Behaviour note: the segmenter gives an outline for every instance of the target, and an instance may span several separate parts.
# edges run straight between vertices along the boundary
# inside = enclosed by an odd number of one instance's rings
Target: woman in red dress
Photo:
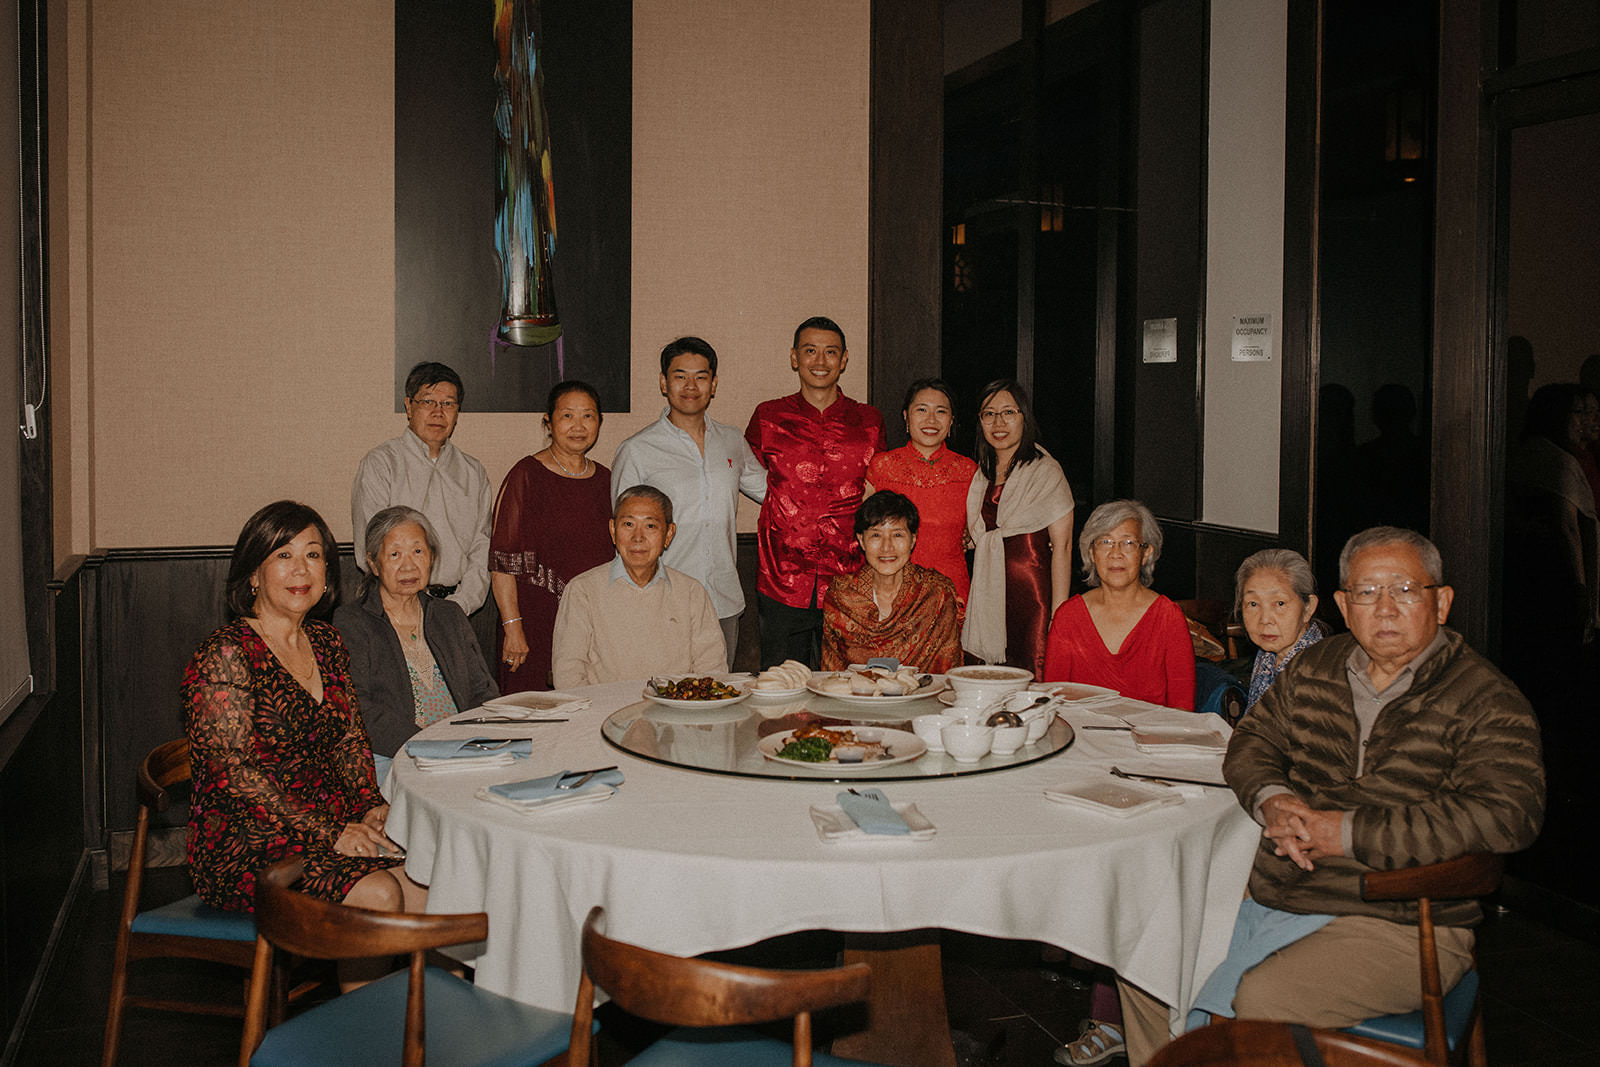
[[[1088,590],[1061,605],[1050,628],[1043,680],[1086,683],[1115,689],[1126,697],[1192,712],[1195,698],[1195,662],[1193,642],[1181,608],[1149,587],[1162,545],[1162,533],[1151,512],[1136,500],[1117,500],[1098,506],[1085,524],[1079,541]]]
[[[977,468],[977,463],[946,448],[946,440],[953,426],[954,403],[950,387],[937,377],[915,380],[904,395],[903,414],[910,441],[906,446],[874,455],[867,472],[868,491],[891,490],[910,499],[920,516],[920,527],[910,562],[943,574],[954,583],[960,609],[964,613],[970,582],[964,547],[966,497]]]
[[[1026,391],[1013,380],[998,380],[985,387],[979,410],[981,435],[977,445],[978,476],[971,483],[966,502],[967,526],[975,545],[971,587],[962,639],[964,649],[983,661],[1021,667],[1043,678],[1046,633],[1055,610],[1070,594],[1074,497],[1060,465],[1038,442],[1038,430]]]
[[[584,382],[569,379],[551,388],[543,424],[550,441],[548,447],[519,461],[506,476],[498,495],[490,548],[491,587],[502,620],[498,683],[502,694],[550,689],[551,653],[556,613],[565,584],[582,572],[610,561],[614,552],[608,529],[612,514],[609,470],[586,456],[597,440],[602,420],[598,391]]]
[[[368,738],[349,677],[348,656],[333,625],[307,618],[312,609],[327,606],[337,585],[336,545],[324,521],[313,509],[290,500],[265,506],[247,521],[234,548],[225,588],[226,604],[235,618],[204,640],[185,670],[181,689],[193,779],[187,851],[196,892],[210,906],[233,911],[252,911],[256,873],[289,855],[299,855],[306,865],[302,891],[322,899],[382,910],[423,911],[427,891],[406,876],[399,848],[383,833],[389,806],[379,793]],[[359,965],[340,972],[351,985],[358,980],[353,973],[368,970]]]

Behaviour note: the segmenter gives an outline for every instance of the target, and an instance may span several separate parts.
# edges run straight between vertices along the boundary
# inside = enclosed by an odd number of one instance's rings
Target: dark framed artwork
[[[434,359],[451,365],[462,377],[469,411],[542,411],[548,388],[562,378],[583,378],[599,390],[605,411],[628,411],[631,271],[631,0],[450,0],[395,0],[395,410],[401,410],[404,377],[417,362]],[[559,338],[548,344],[517,344],[531,332],[503,326],[503,276],[497,248],[497,108],[503,100],[497,82],[496,14],[513,7],[536,18],[537,68],[542,74],[556,233],[551,268]]]

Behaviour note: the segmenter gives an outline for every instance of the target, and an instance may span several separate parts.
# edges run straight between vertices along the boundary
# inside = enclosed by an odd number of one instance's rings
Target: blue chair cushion
[[[524,1067],[542,1062],[568,1049],[572,1015],[533,1007],[481,989],[438,968],[425,969],[425,1054],[430,1067],[465,1063],[485,1067]],[[408,972],[402,970],[315,1007],[269,1031],[250,1062],[261,1067],[303,1067],[308,1064],[391,1066],[401,1061]]]
[[[1373,1018],[1345,1029],[1345,1033],[1421,1050],[1425,1044],[1423,1016],[1421,1010],[1406,1013]],[[1465,1034],[1478,993],[1479,978],[1475,970],[1469,970],[1443,1000],[1448,1047],[1453,1051]]]
[[[253,916],[247,913],[223,911],[204,904],[197,895],[191,895],[171,904],[139,913],[133,920],[130,927],[133,932],[140,933],[206,938],[220,940],[253,942],[256,938],[256,929]]]
[[[769,1067],[793,1067],[793,1045],[765,1037],[742,1027],[674,1030],[628,1061],[630,1067]],[[863,1061],[842,1059],[821,1053],[813,1053],[813,1067],[862,1067]]]

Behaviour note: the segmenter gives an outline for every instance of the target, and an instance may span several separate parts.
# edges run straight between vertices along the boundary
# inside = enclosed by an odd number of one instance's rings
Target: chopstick
[[[556,723],[567,723],[569,719],[526,719],[507,717],[479,717],[481,718],[451,720],[451,724],[456,725],[468,724],[533,725]]]
[[[1114,765],[1110,771],[1112,775],[1124,779],[1168,783],[1191,784],[1219,788],[1229,788],[1225,782],[1208,781],[1189,778],[1146,774],[1135,774],[1123,771]]]
[[[1085,725],[1079,728],[1086,730],[1131,732],[1133,727],[1126,725]]]

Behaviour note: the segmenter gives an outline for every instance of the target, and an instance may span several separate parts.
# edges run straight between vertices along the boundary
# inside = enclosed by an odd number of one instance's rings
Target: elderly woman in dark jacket
[[[414,509],[396,506],[381,510],[369,521],[363,541],[369,568],[356,602],[341,606],[332,617],[350,654],[350,672],[374,753],[391,756],[422,727],[500,695],[466,616],[456,604],[426,594],[438,539],[424,515]]]

